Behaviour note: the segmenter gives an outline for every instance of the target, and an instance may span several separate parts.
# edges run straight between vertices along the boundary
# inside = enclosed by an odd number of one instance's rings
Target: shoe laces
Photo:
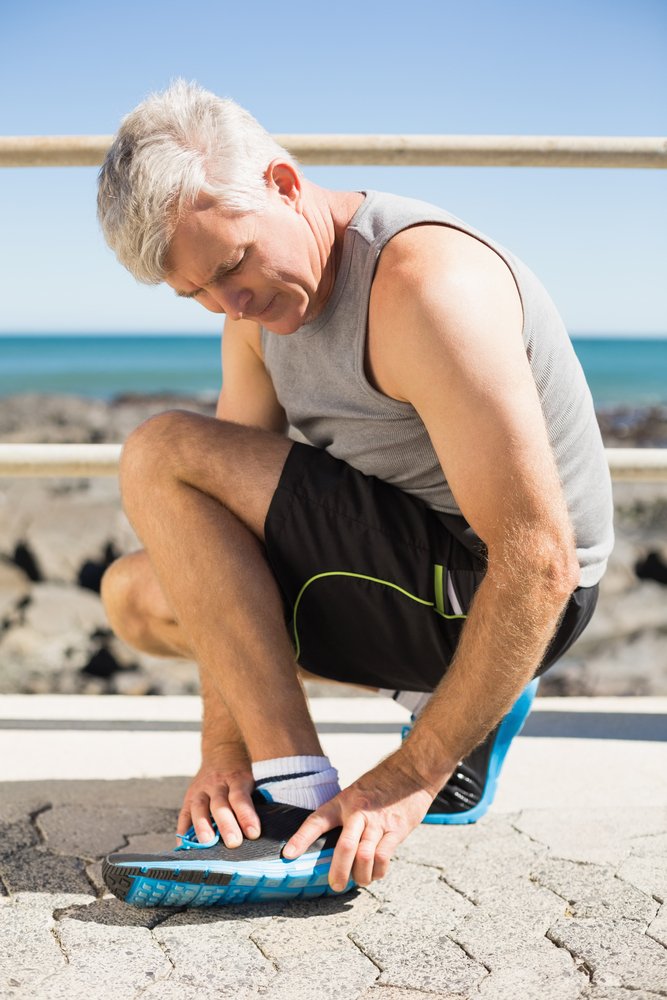
[[[204,849],[214,847],[220,840],[220,835],[218,831],[217,824],[213,822],[213,827],[215,835],[213,839],[207,842],[200,843],[196,837],[194,825],[190,827],[185,835],[175,834],[183,842],[175,848],[175,851],[197,849]]]

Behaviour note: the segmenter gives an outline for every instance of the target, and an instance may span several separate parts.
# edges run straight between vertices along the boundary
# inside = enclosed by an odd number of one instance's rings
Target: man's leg
[[[254,761],[298,755],[323,755],[297,675],[293,650],[284,623],[281,598],[261,545],[265,518],[291,444],[279,435],[182,412],[173,412],[154,417],[131,435],[124,449],[121,471],[121,487],[125,510],[147,552],[162,591],[196,660],[209,672],[238,727]]]

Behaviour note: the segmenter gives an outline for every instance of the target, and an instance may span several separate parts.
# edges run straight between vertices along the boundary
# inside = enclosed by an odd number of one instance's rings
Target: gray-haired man
[[[327,191],[305,180],[292,159],[238,106],[181,83],[137,108],[124,122],[100,174],[99,216],[106,237],[121,262],[145,283],[167,282],[177,293],[227,317],[223,342],[224,382],[216,420],[178,411],[157,416],[134,432],[125,445],[121,473],[124,506],[145,550],[114,563],[104,579],[103,595],[114,629],[131,644],[157,655],[195,657],[201,667],[204,708],[201,768],[187,793],[179,825],[182,848],[161,855],[113,855],[104,866],[109,887],[137,905],[316,895],[381,878],[397,845],[421,822],[472,822],[488,808],[506,749],[529,710],[536,675],[546,670],[583,630],[592,613],[612,541],[609,477],[589,392],[561,320],[542,286],[521,261],[456,218],[433,206],[386,194]],[[393,692],[423,709],[401,748],[342,792],[312,724],[295,661],[313,675]]]

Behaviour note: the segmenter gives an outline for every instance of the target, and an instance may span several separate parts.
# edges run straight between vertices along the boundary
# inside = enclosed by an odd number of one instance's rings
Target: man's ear
[[[293,166],[281,159],[275,159],[269,165],[265,173],[265,177],[268,189],[275,191],[287,203],[295,207],[299,205],[301,194],[301,178]]]

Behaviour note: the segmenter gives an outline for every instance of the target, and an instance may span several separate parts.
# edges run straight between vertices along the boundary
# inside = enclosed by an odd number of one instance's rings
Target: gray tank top
[[[367,475],[373,475],[417,497],[437,511],[458,515],[462,514],[449,487],[424,424],[411,404],[394,400],[375,390],[365,377],[364,360],[370,292],[379,256],[386,243],[401,230],[419,223],[441,223],[471,235],[493,249],[511,269],[521,297],[524,316],[523,337],[576,535],[582,587],[591,587],[602,577],[613,543],[611,483],[608,468],[588,386],[562,320],[548,294],[533,273],[511,253],[446,211],[420,201],[369,191],[347,229],[340,264],[333,290],[322,314],[290,335],[276,335],[261,327],[261,339],[264,362],[289,421],[291,438],[324,449]]]

